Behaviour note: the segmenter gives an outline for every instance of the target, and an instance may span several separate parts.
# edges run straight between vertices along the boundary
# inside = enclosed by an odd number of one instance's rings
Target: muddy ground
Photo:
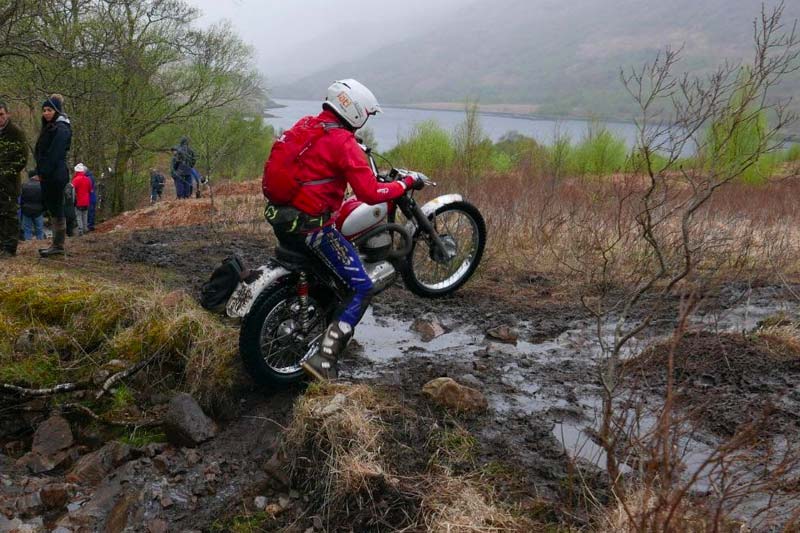
[[[391,393],[405,405],[440,425],[466,428],[477,440],[476,455],[462,470],[488,472],[503,499],[549,519],[588,519],[579,506],[569,503],[577,493],[575,461],[581,464],[581,474],[603,499],[604,480],[599,468],[604,455],[590,436],[595,425],[599,386],[596,367],[599,346],[594,324],[576,300],[558,291],[558,282],[534,272],[515,280],[478,278],[451,297],[438,300],[421,300],[397,285],[378,297],[359,330],[344,363],[344,379],[372,384]],[[199,448],[199,457],[185,451],[157,449],[134,459],[119,476],[129,492],[144,500],[138,516],[141,531],[160,516],[170,523],[169,531],[210,530],[236,515],[249,512],[253,495],[283,498],[289,493],[263,467],[274,453],[281,427],[287,425],[293,400],[304,390],[272,391],[257,388],[245,378],[240,403],[222,423],[220,435]],[[70,256],[52,268],[84,271],[127,283],[161,283],[196,294],[208,275],[228,255],[236,253],[255,266],[269,258],[273,243],[266,237],[215,232],[204,226],[89,235],[69,242]],[[740,331],[753,328],[758,321],[781,310],[797,311],[790,290],[777,285],[730,284],[707,298],[694,329]],[[750,397],[770,388],[790,427],[796,427],[800,401],[796,386],[800,373],[776,372],[773,366],[749,366],[747,362],[726,373],[717,367],[691,376],[687,383],[701,382],[694,394],[724,389],[727,398]],[[426,381],[446,375],[482,391],[489,400],[489,411],[485,414],[452,416],[430,405],[420,392]],[[746,402],[720,402],[707,412],[709,440],[747,420]],[[303,531],[319,523],[302,512],[304,494],[290,494],[289,512],[273,525]],[[670,330],[678,303],[673,302],[651,328],[632,343],[634,353]],[[427,343],[410,327],[414,319],[424,315],[443,324],[448,333]],[[519,335],[515,343],[488,339],[487,330],[507,325]],[[26,243],[17,262],[34,261],[34,244]],[[738,353],[761,358],[762,352],[749,353],[730,341],[726,346]],[[650,391],[656,397],[662,383],[653,378]],[[711,345],[692,353],[703,355],[713,352]],[[550,507],[541,502],[561,502]]]

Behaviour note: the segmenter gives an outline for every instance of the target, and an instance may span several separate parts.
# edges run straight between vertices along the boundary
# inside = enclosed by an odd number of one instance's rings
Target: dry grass
[[[591,273],[599,260],[610,259],[609,281],[625,286],[648,251],[634,222],[645,183],[643,177],[622,174],[600,178],[570,178],[555,180],[547,176],[525,175],[517,172],[468,181],[456,176],[442,176],[439,188],[422,191],[420,200],[452,192],[458,192],[479,208],[486,219],[489,237],[480,273],[491,277],[510,276],[517,278],[540,273],[567,288],[597,284]],[[800,206],[792,200],[800,195],[800,181],[788,179],[777,179],[760,186],[732,183],[718,191],[696,219],[693,233],[707,243],[701,270],[729,272],[731,277],[742,273],[796,277],[800,270]],[[272,233],[262,216],[264,204],[258,181],[223,183],[215,185],[213,200],[209,198],[162,202],[154,206],[125,213],[99,226],[101,232],[147,228],[165,228],[177,225],[213,225],[219,229],[263,235]],[[663,210],[669,210],[687,197],[688,189],[675,178]],[[599,250],[618,237],[621,230],[625,241],[615,247],[610,258],[601,258]],[[666,241],[676,235],[677,227],[664,227],[663,234]]]
[[[657,530],[662,525],[653,514],[658,505],[658,496],[650,489],[640,488],[630,492],[624,501],[619,502],[598,519],[597,533],[637,533]],[[745,533],[750,530],[743,524],[708,513],[704,507],[694,505],[689,501],[684,501],[674,512],[669,531],[685,533]]]
[[[158,287],[145,289],[101,282],[96,279],[75,274],[58,274],[36,267],[26,267],[25,272],[6,271],[0,274],[0,313],[4,318],[0,333],[0,345],[11,349],[0,351],[0,381],[28,387],[46,387],[61,383],[97,379],[113,359],[128,366],[153,356],[153,364],[146,369],[147,377],[142,383],[149,391],[179,389],[192,393],[207,407],[215,407],[226,398],[236,383],[237,331],[223,326],[216,318],[202,310],[189,296],[181,292],[167,293]]]
[[[629,175],[620,175],[598,179],[564,179],[559,181],[512,174],[471,183],[448,182],[435,193],[460,192],[480,209],[487,221],[489,237],[483,268],[484,273],[515,276],[537,272],[574,287],[577,279],[585,286],[598,282],[589,277],[599,262],[610,260],[610,280],[624,286],[647,252],[646,245],[634,223],[644,186],[643,178]],[[703,249],[706,268],[739,273],[744,269],[765,276],[775,273],[794,277],[800,270],[800,209],[792,199],[800,195],[800,182],[793,180],[777,180],[760,186],[734,183],[722,188],[696,218],[693,233],[710,245]],[[674,185],[663,208],[664,213],[686,198],[688,191],[684,185]],[[621,235],[623,239],[607,258],[598,253]],[[675,227],[664,227],[663,232],[666,242],[677,235]]]
[[[394,464],[397,448],[406,445],[391,439],[390,419],[397,417],[406,423],[416,415],[403,409],[365,385],[313,385],[295,405],[292,423],[286,432],[282,449],[290,466],[292,482],[313,497],[312,505],[327,518],[328,527],[335,528],[340,522],[348,527],[368,529],[450,532],[535,531],[533,525],[516,517],[492,501],[471,480],[449,474],[446,469],[436,468],[411,474],[397,475],[399,465]]]

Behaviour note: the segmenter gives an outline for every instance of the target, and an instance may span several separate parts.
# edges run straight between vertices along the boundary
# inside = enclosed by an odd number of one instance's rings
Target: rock
[[[347,399],[345,395],[340,393],[335,395],[331,401],[320,411],[320,415],[326,418],[340,411],[344,408]]]
[[[416,332],[419,333],[423,342],[428,342],[446,333],[446,330],[439,320],[435,316],[428,314],[416,319],[412,325],[411,329]]]
[[[108,476],[94,491],[88,500],[70,503],[67,507],[68,514],[59,519],[56,525],[74,529],[76,531],[119,531],[127,525],[129,509],[138,498],[138,493],[128,492],[124,489],[123,484],[129,485],[129,480],[137,478],[133,463],[129,462],[116,471],[114,476]]]
[[[202,460],[202,456],[197,450],[193,449],[187,449],[184,454],[185,457],[189,466],[193,466],[198,463]]]
[[[0,532],[29,533],[37,533],[45,531],[43,520],[40,516],[27,522],[25,522],[17,518],[9,520],[0,513]]]
[[[20,333],[14,344],[14,351],[21,354],[33,354],[35,350],[38,333],[36,329],[26,329]]]
[[[169,457],[167,453],[165,452],[153,458],[152,462],[158,472],[162,474],[166,474],[170,472],[172,464]]]
[[[112,359],[105,363],[103,367],[109,368],[107,369],[118,371],[126,369],[128,365],[125,361],[118,359]]]
[[[285,496],[280,496],[278,502],[279,506],[284,510],[285,510],[292,506],[292,502],[289,498]]]
[[[164,452],[167,446],[166,443],[148,443],[143,449],[143,454],[149,458],[152,458]]]
[[[271,503],[265,507],[264,511],[268,514],[272,516],[276,516],[282,513],[284,509],[278,504],[276,503]]]
[[[93,383],[98,386],[102,386],[105,382],[111,375],[111,371],[103,369],[99,369],[93,374],[92,379]]]
[[[434,402],[444,407],[460,411],[482,411],[487,409],[488,403],[485,397],[479,390],[464,386],[459,384],[451,378],[443,377],[432,380],[423,386],[423,393],[430,397]]]
[[[75,491],[74,485],[62,483],[52,483],[42,488],[40,492],[40,497],[43,505],[48,509],[59,509],[65,507]]]
[[[137,498],[132,493],[126,493],[117,501],[109,514],[105,524],[105,533],[120,533],[127,527],[128,523],[129,513],[133,505]]]
[[[321,531],[324,530],[324,526],[323,519],[319,516],[314,516],[312,520],[312,521],[314,528]]]
[[[465,374],[459,377],[459,382],[465,385],[473,388],[478,389],[484,385],[477,377],[472,374]]]
[[[68,422],[60,416],[55,415],[50,417],[37,427],[33,440],[32,450],[17,461],[18,465],[23,466],[34,473],[42,473],[52,470],[66,461],[70,457],[69,448],[75,442]]]
[[[166,521],[161,519],[154,519],[149,522],[147,526],[147,531],[150,533],[167,533],[169,530],[168,525]]]
[[[518,333],[506,325],[502,325],[488,330],[487,333],[488,337],[503,343],[512,344],[516,345],[518,340]]]
[[[254,505],[257,510],[263,510],[266,508],[267,504],[268,501],[266,497],[262,496],[258,496],[254,498]]]
[[[182,393],[177,395],[170,401],[168,409],[164,419],[164,430],[170,443],[180,446],[193,447],[214,437],[218,430],[216,424],[206,416],[195,400],[188,394]]]
[[[99,483],[106,475],[129,459],[132,451],[128,445],[115,441],[107,444],[98,450],[83,456],[66,476],[68,482],[93,486]]]
[[[289,477],[283,468],[284,463],[281,459],[278,450],[272,456],[265,464],[263,470],[278,484],[277,488],[289,487],[290,483]]]
[[[55,415],[49,418],[39,425],[34,435],[33,440],[32,451],[46,457],[51,456],[68,448],[73,445],[74,441],[72,433],[68,422],[63,417]]]

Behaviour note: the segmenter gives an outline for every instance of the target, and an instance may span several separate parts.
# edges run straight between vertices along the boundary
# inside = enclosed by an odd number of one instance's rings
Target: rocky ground
[[[345,380],[372,385],[420,416],[412,429],[391,421],[405,446],[428,446],[422,437],[439,428],[447,435],[468,435],[466,452],[447,464],[455,473],[478,477],[493,485],[499,500],[530,517],[555,523],[568,517],[578,526],[589,519],[576,472],[603,502],[606,484],[600,469],[602,453],[590,437],[596,418],[598,341],[593,324],[581,305],[561,292],[557,282],[537,273],[510,280],[483,275],[450,298],[432,301],[416,298],[398,285],[378,297],[345,360]],[[211,421],[190,397],[164,398],[163,438],[109,440],[93,425],[59,412],[57,404],[44,411],[10,414],[0,410],[0,531],[239,531],[278,530],[308,532],[329,530],[336,521],[313,511],[309,495],[291,484],[279,451],[283,429],[290,424],[292,405],[305,388],[263,391],[243,377],[239,402],[223,417]],[[254,265],[270,256],[271,240],[254,233],[240,234],[196,226],[97,233],[70,242],[70,257],[47,267],[67,271],[78,270],[122,283],[159,283],[194,294],[223,258],[235,252]],[[735,369],[692,369],[687,396],[724,389],[726,401],[716,406],[710,433],[729,431],[746,418],[741,412],[763,388],[784,383],[773,400],[781,403],[784,427],[797,429],[797,363],[783,361],[780,372],[764,382],[764,366],[751,366],[747,361],[764,358],[764,349],[745,348],[730,339],[721,348],[699,336],[684,351],[706,354],[720,349],[739,358]],[[788,291],[769,285],[750,292],[744,319],[740,313],[746,287],[731,286],[710,298],[704,315],[723,329],[752,327],[757,320],[794,305]],[[668,309],[658,327],[636,340],[642,348],[672,324]],[[419,454],[399,455],[409,471],[422,468]],[[34,244],[25,244],[16,263],[34,262]],[[661,383],[654,372],[650,385],[655,396]]]

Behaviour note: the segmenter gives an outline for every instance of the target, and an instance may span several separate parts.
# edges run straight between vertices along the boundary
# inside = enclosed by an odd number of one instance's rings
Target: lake
[[[409,134],[416,124],[432,119],[448,131],[453,131],[465,118],[464,111],[425,110],[385,106],[383,114],[368,119],[367,126],[374,132],[379,151],[386,151],[394,147],[400,138]],[[568,134],[574,142],[580,140],[588,130],[590,122],[585,120],[565,119],[561,120],[513,117],[488,113],[479,113],[482,128],[492,140],[496,141],[505,134],[511,131],[515,131],[535,139],[544,144],[551,144],[558,128],[562,134]],[[303,100],[286,100],[282,99],[275,102],[286,107],[267,110],[274,117],[266,120],[277,129],[288,129],[302,116],[317,114],[321,109],[321,101]],[[607,126],[612,132],[626,141],[629,146],[633,146],[636,133],[635,126],[631,123],[607,122]]]

